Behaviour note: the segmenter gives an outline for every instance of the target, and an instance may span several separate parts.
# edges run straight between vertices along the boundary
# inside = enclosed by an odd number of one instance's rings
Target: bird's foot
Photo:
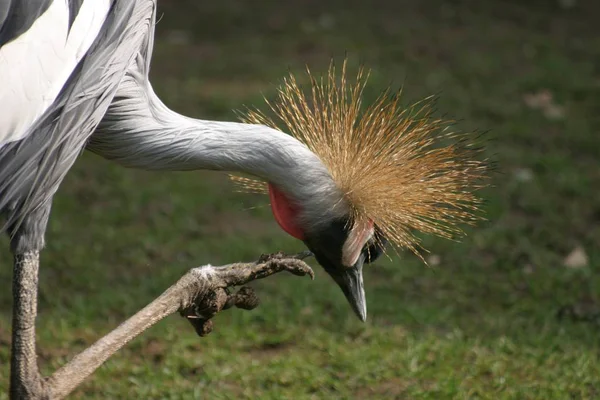
[[[294,255],[287,255],[283,252],[279,252],[267,254],[262,254],[258,259],[257,263],[264,263],[272,260],[293,259],[303,260],[314,255],[310,250],[306,250],[301,252]]]
[[[264,278],[283,271],[287,271],[298,276],[308,275],[314,280],[314,271],[302,260],[313,255],[308,250],[294,255],[287,255],[282,252],[261,255],[256,263],[250,264],[237,263],[222,267],[211,267],[210,273],[214,287],[208,294],[195,300],[192,306],[182,310],[180,314],[190,322],[199,336],[205,336],[212,332],[213,328],[212,318],[221,311],[233,307],[249,310],[256,308],[260,302],[254,290],[244,285],[235,293],[231,292],[229,288],[235,286],[240,286],[255,280]],[[199,273],[207,273],[206,267],[199,267]]]
[[[242,284],[244,284],[257,279],[261,279],[277,273],[279,272],[286,271],[298,276],[303,276],[308,275],[314,280],[314,272],[303,260],[313,255],[310,251],[304,251],[293,255],[287,255],[282,252],[261,255],[255,265],[250,271],[250,276],[242,279],[245,280]]]

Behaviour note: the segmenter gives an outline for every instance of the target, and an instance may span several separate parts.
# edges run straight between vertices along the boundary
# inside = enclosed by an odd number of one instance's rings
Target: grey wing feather
[[[0,2],[0,47],[19,36],[30,28],[37,18],[47,10],[53,0],[4,0]]]
[[[84,0],[68,0],[69,12],[69,30],[70,30],[78,14]]]
[[[57,99],[44,114],[31,128],[31,133],[23,140],[7,144],[0,149],[0,213],[7,215],[6,224],[0,227],[0,231],[18,225],[27,214],[39,208],[50,200],[106,111],[128,67],[140,50],[148,45],[154,25],[155,11],[155,0],[116,0],[113,5],[100,33],[87,55],[81,61],[63,88]]]

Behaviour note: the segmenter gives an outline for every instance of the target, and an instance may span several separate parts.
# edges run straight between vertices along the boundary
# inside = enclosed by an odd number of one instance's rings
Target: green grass
[[[177,111],[201,118],[234,119],[233,109],[260,103],[262,95],[273,97],[276,83],[290,70],[300,72],[306,62],[315,71],[324,71],[332,56],[340,62],[346,53],[353,68],[361,62],[374,69],[367,97],[374,98],[386,85],[403,86],[406,103],[439,93],[439,112],[460,120],[460,129],[490,130],[489,153],[498,160],[499,172],[493,176],[493,187],[484,192],[488,222],[473,230],[461,244],[427,237],[425,244],[442,262],[429,269],[408,252],[366,269],[369,321],[358,323],[340,292],[317,265],[315,282],[283,274],[254,284],[263,302],[255,312],[229,311],[215,318],[215,332],[201,340],[178,315],[164,320],[118,353],[74,393],[73,398],[110,399],[126,398],[297,399],[335,398],[498,399],[590,399],[600,397],[600,117],[600,32],[596,18],[600,9],[593,1],[578,1],[573,9],[561,9],[555,1],[454,1],[298,2],[294,3],[229,1],[200,6],[198,1],[162,1],[153,61],[153,83],[160,96]],[[266,198],[235,193],[223,173],[159,173],[125,170],[91,154],[84,154],[63,184],[56,199],[42,263],[38,328],[40,364],[47,374],[158,295],[190,267],[255,259],[263,252],[301,250],[301,244],[283,234],[272,219]],[[8,389],[10,328],[10,255],[4,250],[0,262],[0,277],[5,289],[0,294],[0,399]],[[526,95],[548,90],[565,113],[557,120],[526,104]],[[582,246],[589,258],[586,267],[566,268],[562,260],[577,246]],[[573,306],[581,318],[557,316],[564,306]]]

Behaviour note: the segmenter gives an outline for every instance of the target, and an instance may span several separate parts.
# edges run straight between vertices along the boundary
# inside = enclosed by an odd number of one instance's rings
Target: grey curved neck
[[[166,107],[154,93],[148,81],[135,74],[129,74],[121,85],[118,93],[88,145],[88,149],[128,167],[156,170],[190,170],[205,169],[248,173],[262,178],[277,186],[312,213],[331,216],[333,208],[340,208],[340,195],[329,173],[318,157],[304,145],[294,138],[281,132],[262,125],[200,120],[189,118],[176,113]],[[314,221],[318,219],[318,215],[306,216]]]

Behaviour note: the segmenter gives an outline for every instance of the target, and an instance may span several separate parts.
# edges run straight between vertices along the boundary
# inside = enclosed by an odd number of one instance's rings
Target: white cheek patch
[[[364,246],[374,235],[374,227],[373,222],[370,220],[362,223],[355,223],[354,227],[351,230],[342,248],[342,264],[347,267],[352,267],[357,261]]]

